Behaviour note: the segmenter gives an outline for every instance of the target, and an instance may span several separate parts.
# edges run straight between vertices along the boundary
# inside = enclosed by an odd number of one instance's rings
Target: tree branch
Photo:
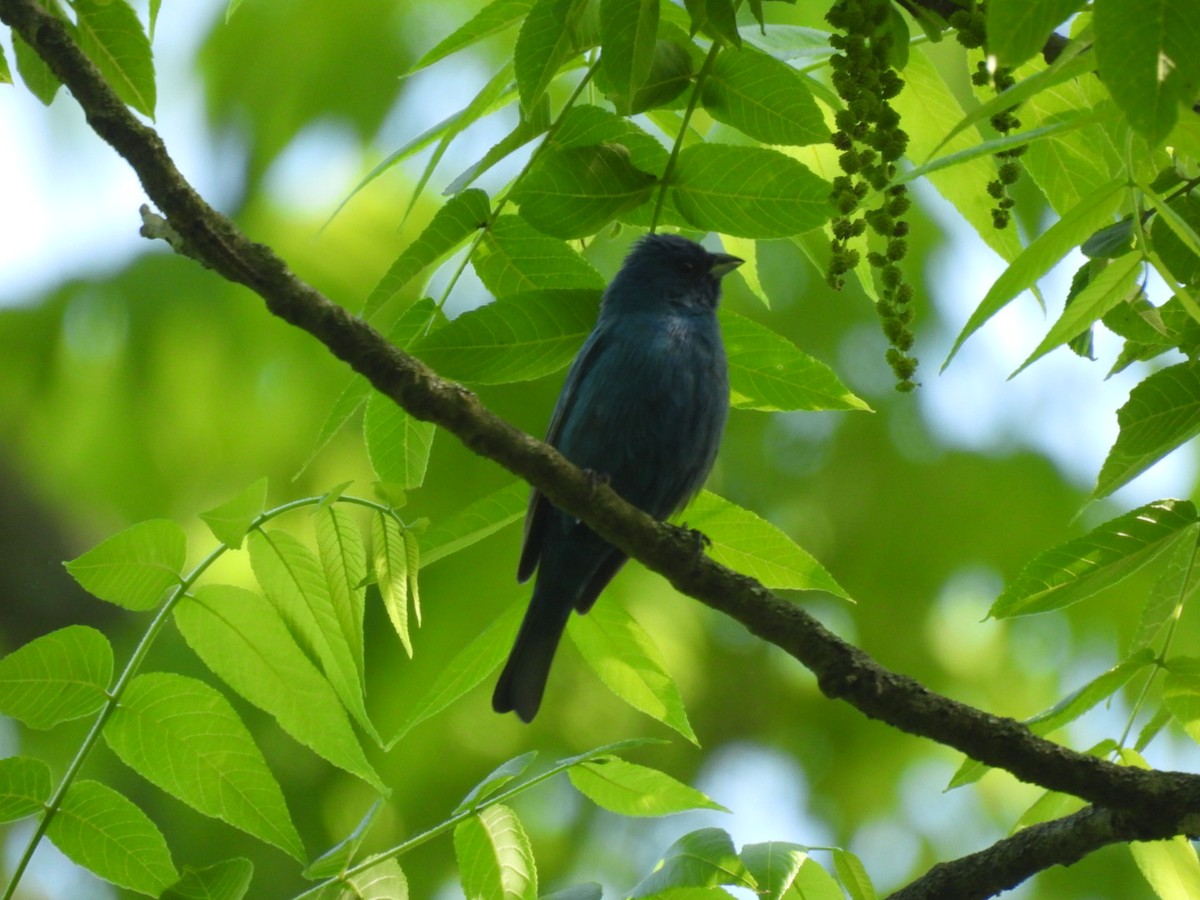
[[[1029,829],[967,859],[1006,858],[1001,850],[1016,841],[1037,843],[1037,851],[1024,849],[1036,867],[996,866],[1019,879],[1049,865],[1072,862],[1095,845],[1134,837],[1152,839],[1200,831],[1200,776],[1123,767],[1067,749],[1038,737],[1016,720],[998,717],[934,693],[911,678],[888,671],[863,652],[836,637],[802,609],[779,598],[751,578],[730,571],[698,552],[690,535],[655,521],[567,462],[555,450],[521,432],[486,409],[472,392],[445,379],[387,342],[379,333],[296,277],[270,248],[254,243],[198,195],[177,170],[157,133],[140,122],[118,99],[60,22],[33,0],[0,0],[0,16],[42,57],[80,103],[92,128],[132,165],[146,191],[186,243],[190,253],[228,279],[243,284],[261,296],[272,313],[309,333],[412,415],[438,424],[473,450],[515,473],[629,555],[668,579],[677,589],[738,620],[754,634],[781,647],[814,672],[825,695],[846,701],[870,717],[953,748],[1024,780],[1110,808],[1062,820],[1061,832],[1044,825]],[[953,878],[962,860],[933,869],[924,879]],[[1107,840],[1095,844],[1099,824],[1107,821],[1122,824]],[[936,892],[909,896],[951,896]]]
[[[1117,811],[1090,806],[1072,815],[1027,827],[983,850],[946,863],[935,864],[925,875],[889,896],[886,900],[938,900],[943,897],[958,900],[982,900],[1012,888],[1038,872],[1056,865],[1070,866],[1094,851],[1110,844],[1164,837],[1144,833],[1138,824]]]

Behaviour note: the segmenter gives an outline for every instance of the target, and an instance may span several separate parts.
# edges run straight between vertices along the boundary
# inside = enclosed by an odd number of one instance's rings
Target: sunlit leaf
[[[454,811],[456,813],[471,809],[489,797],[512,780],[527,771],[537,757],[536,751],[529,751],[506,761],[496,768],[470,790]]]
[[[172,520],[150,520],[132,526],[110,537],[92,549],[65,564],[67,570],[84,589],[98,598],[135,611],[148,610],[156,605],[166,590],[180,583],[186,556],[186,538],[181,527]]]
[[[1086,535],[1044,552],[1032,560],[998,598],[989,611],[989,615],[999,618],[1024,615],[1058,609],[1091,596],[1102,589],[1112,586],[1154,558],[1179,532],[1197,521],[1196,509],[1190,502],[1165,500],[1144,506],[1100,525]]]
[[[281,791],[257,746],[231,705],[218,691],[201,681],[171,673],[154,673],[137,676],[126,688],[118,708],[103,730],[106,741],[119,758],[154,784],[208,816],[217,818],[284,850],[297,859],[304,858],[304,848],[293,825]]]
[[[73,784],[48,828],[47,835],[62,852],[73,861],[113,884],[156,897],[177,880],[178,876],[172,863],[168,847],[160,831],[145,813],[120,793],[96,781],[82,780]]]
[[[740,50],[728,50],[720,54],[711,73],[704,83],[702,98],[705,109],[717,120],[727,124],[764,143],[773,144],[805,145],[828,140],[829,131],[804,77],[795,69],[756,49],[744,47]]]
[[[715,560],[737,571],[750,575],[771,589],[820,590],[848,600],[848,595],[823,566],[778,528],[754,513],[736,505],[708,491],[702,491],[680,515],[688,527],[696,529],[711,542],[707,550]]]
[[[524,482],[518,481],[474,501],[458,512],[432,526],[419,537],[422,566],[427,566],[486,538],[524,516],[528,504],[529,488]]]
[[[587,5],[587,0],[535,0],[520,30],[514,49],[514,66],[523,110],[532,110],[550,85],[561,66],[583,49],[577,30]]]
[[[570,769],[568,775],[575,788],[603,809],[625,816],[662,816],[694,809],[710,809],[728,811],[701,792],[655,769],[627,762],[614,756],[596,758]]]
[[[246,858],[232,858],[201,868],[185,865],[181,878],[162,895],[162,900],[241,900],[247,895],[253,875],[253,864]]]
[[[216,539],[233,549],[240,549],[244,538],[255,518],[262,513],[267,495],[268,480],[265,476],[254,482],[233,498],[200,514],[200,518],[206,523]]]
[[[454,844],[463,890],[467,897],[487,897],[499,900],[537,900],[537,874],[530,842],[516,814],[508,807],[497,804],[486,808],[458,825],[454,832]]]
[[[343,706],[330,685],[293,639],[278,611],[260,595],[237,587],[207,584],[179,603],[174,612],[176,624],[186,641],[209,668],[245,699],[273,716],[285,732],[333,764],[383,790],[382,784],[366,759]]]
[[[677,686],[666,670],[662,656],[653,640],[633,617],[616,602],[597,603],[586,616],[572,616],[567,632],[586,662],[605,686],[631,706],[672,728],[693,743],[699,743],[687,717]]]
[[[372,546],[374,571],[389,619],[407,654],[411,658],[413,651],[409,625],[409,571],[404,539],[401,527],[394,517],[378,511],[372,514]]]
[[[373,392],[368,399],[363,425],[364,438],[372,467],[380,480],[410,490],[421,486],[424,482],[436,429],[432,422],[418,420],[391,399]]]
[[[533,5],[532,0],[494,0],[485,6],[468,22],[461,26],[420,57],[407,72],[411,74],[483,39],[511,27],[524,19]]]
[[[44,761],[30,757],[13,756],[0,760],[0,824],[18,820],[42,811],[51,794],[52,789],[50,768]]]
[[[480,279],[496,298],[501,298],[533,290],[604,289],[604,279],[590,263],[564,241],[540,233],[518,216],[507,215],[497,218],[472,258],[472,264]]]
[[[124,0],[76,0],[72,5],[76,13],[75,33],[80,47],[98,67],[108,83],[123,101],[145,115],[154,118],[156,95],[155,75],[150,43],[133,8]]]
[[[62,722],[79,718],[99,710],[106,702],[113,669],[113,653],[109,641],[101,632],[87,626],[73,625],[46,634],[22,646],[0,659],[0,714],[12,717],[35,729],[48,729]]]
[[[754,891],[758,884],[736,853],[730,836],[723,830],[715,828],[704,828],[684,835],[670,847],[654,871],[635,886],[630,894],[631,898],[647,897],[669,888],[729,885]]]

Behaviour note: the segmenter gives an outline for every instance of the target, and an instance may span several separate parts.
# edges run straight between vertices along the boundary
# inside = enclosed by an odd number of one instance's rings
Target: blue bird
[[[620,496],[661,521],[681,508],[700,488],[715,461],[729,406],[727,365],[716,314],[720,293],[720,278],[744,262],[733,255],[709,252],[699,244],[672,234],[652,234],[637,242],[603,296],[598,320],[569,371],[551,418],[546,440],[572,462],[606,480]],[[532,598],[492,699],[496,712],[514,711],[527,723],[538,711],[555,651],[572,610],[586,613],[626,560],[626,556],[574,517],[557,509],[536,491],[531,494],[517,576],[522,583],[538,570]]]

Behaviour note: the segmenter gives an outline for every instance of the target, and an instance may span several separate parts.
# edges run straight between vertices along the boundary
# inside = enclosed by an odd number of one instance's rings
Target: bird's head
[[[651,234],[642,238],[634,245],[605,294],[605,306],[611,311],[645,311],[662,307],[707,311],[715,309],[720,295],[720,278],[741,264],[743,260],[727,254],[710,252],[698,243],[673,234]]]

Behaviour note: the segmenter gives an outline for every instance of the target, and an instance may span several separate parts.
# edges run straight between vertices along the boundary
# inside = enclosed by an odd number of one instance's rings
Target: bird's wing
[[[579,386],[611,343],[606,325],[602,321],[590,334],[571,367],[551,417],[544,442],[556,447],[564,425],[569,419],[579,394]],[[517,577],[519,582],[524,582],[532,575],[538,563],[544,533],[552,507],[548,500],[535,489],[531,494],[525,522],[522,550],[518,566]]]

